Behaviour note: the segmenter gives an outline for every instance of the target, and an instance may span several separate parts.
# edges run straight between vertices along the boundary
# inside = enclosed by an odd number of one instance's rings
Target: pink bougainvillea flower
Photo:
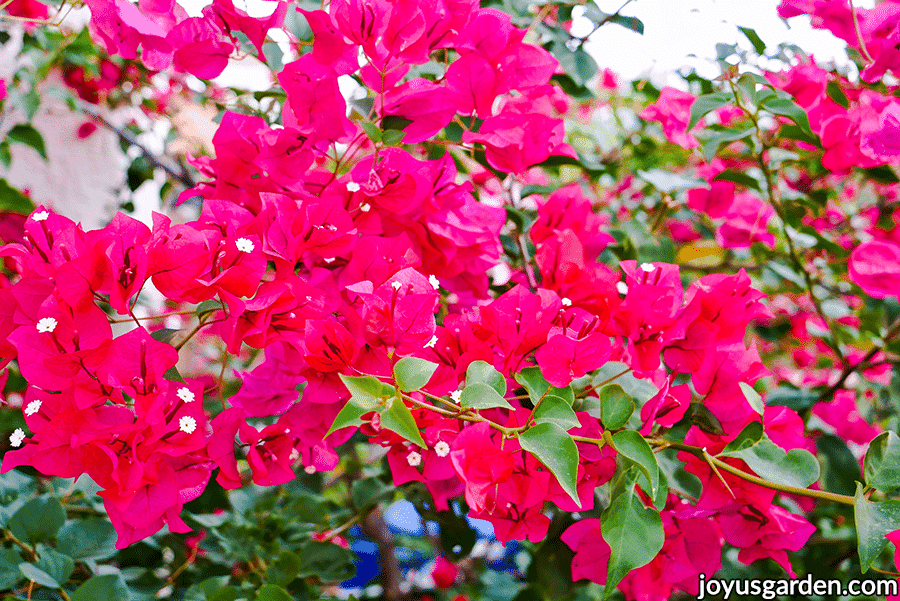
[[[812,409],[813,414],[834,429],[835,435],[860,445],[867,445],[881,430],[880,426],[871,424],[863,418],[857,405],[855,392],[847,390],[836,391],[832,401],[825,403],[817,403]]]
[[[174,49],[174,65],[176,69],[189,73],[201,79],[211,79],[220,75],[228,63],[228,58],[235,48],[234,44],[214,19],[206,16],[187,18],[179,23],[168,33],[167,40]]]
[[[745,248],[756,242],[761,242],[770,248],[774,248],[775,242],[774,235],[767,231],[768,222],[774,214],[774,209],[752,194],[738,194],[724,215],[725,221],[716,231],[716,241],[725,248]]]
[[[875,240],[858,245],[852,252],[849,263],[849,274],[851,281],[860,286],[865,293],[875,298],[896,297],[900,294],[900,245],[893,242]]]
[[[649,105],[640,113],[639,117],[647,121],[656,121],[661,122],[666,139],[687,149],[694,148],[700,144],[686,129],[690,121],[691,107],[696,97],[689,93],[670,87],[665,87],[660,91],[660,95],[655,103]]]
[[[860,148],[863,153],[875,159],[885,162],[892,162],[900,158],[900,104],[892,102],[876,119],[863,123]]]
[[[606,584],[608,562],[611,554],[611,550],[607,542],[603,539],[601,529],[601,520],[597,518],[587,518],[578,521],[567,528],[560,538],[575,554],[571,566],[573,582],[584,579],[600,584]]]
[[[488,163],[495,169],[510,173],[521,173],[529,167],[541,163],[550,156],[560,156],[577,157],[576,153],[564,140],[564,121],[538,113],[520,113],[504,112],[485,119],[478,133],[468,132],[463,133],[463,142],[469,143],[476,142],[484,144]]]
[[[705,213],[712,218],[719,218],[725,215],[734,200],[735,194],[735,184],[727,181],[712,181],[709,189],[703,188],[699,188],[688,190],[687,195],[687,203],[688,207],[695,211]]]

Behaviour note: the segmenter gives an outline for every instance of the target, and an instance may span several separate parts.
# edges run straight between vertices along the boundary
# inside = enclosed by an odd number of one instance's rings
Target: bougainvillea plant
[[[752,30],[743,30],[754,50],[721,46],[722,76],[713,81],[689,74],[683,90],[637,82],[627,94],[611,72],[601,72],[571,29],[573,17],[642,30],[639,20],[577,3],[380,0],[277,1],[270,15],[257,18],[228,0],[215,0],[194,17],[176,3],[87,0],[91,20],[85,31],[54,30],[68,8],[18,0],[2,4],[7,22],[20,23],[25,66],[0,85],[2,109],[33,117],[45,79],[58,72],[70,105],[97,117],[94,107],[139,104],[156,119],[165,119],[168,100],[179,95],[220,111],[211,151],[176,167],[147,151],[128,174],[143,182],[161,168],[172,178],[162,194],[181,210],[154,213],[149,224],[119,211],[104,228],[88,230],[0,180],[4,215],[0,301],[0,359],[4,386],[0,582],[10,598],[276,600],[359,596],[391,599],[660,599],[699,594],[704,578],[825,578],[891,580],[900,568],[888,551],[900,538],[900,419],[900,104],[899,1],[864,10],[834,0],[782,1],[782,18],[804,14],[845,41],[859,66],[859,78],[819,64],[796,48],[769,50]],[[254,94],[193,83],[219,76],[233,57],[255,55],[272,69],[272,89]],[[23,121],[0,142],[0,158],[9,167],[12,144],[45,148],[37,128]],[[423,526],[421,536],[391,532],[384,515],[400,498]],[[510,562],[492,571],[486,539],[514,552]],[[758,56],[782,59],[783,71],[761,71]],[[373,549],[379,563],[373,574],[361,558]]]

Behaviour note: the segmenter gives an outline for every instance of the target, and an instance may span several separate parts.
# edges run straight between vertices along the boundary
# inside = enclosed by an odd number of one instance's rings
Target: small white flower
[[[284,433],[286,434],[290,434],[291,430],[289,428],[285,428]]]
[[[37,331],[41,333],[52,332],[54,331],[58,323],[56,319],[51,317],[46,317],[39,320],[36,325]]]
[[[34,214],[32,217],[34,221],[42,221],[46,220],[49,216],[49,212],[47,211],[40,211],[40,212]]]
[[[448,443],[444,441],[440,441],[434,445],[434,449],[435,453],[440,457],[446,457],[450,451],[450,447]]]
[[[42,404],[42,400],[34,400],[29,402],[24,411],[26,416],[30,416],[36,413],[40,410]]]
[[[330,258],[324,258],[323,260],[326,264],[330,264],[334,262],[336,258],[332,257],[328,257]]]
[[[177,395],[183,402],[188,403],[195,401],[195,394],[186,387],[182,387],[177,390]]]
[[[623,295],[628,293],[628,287],[626,283],[621,281],[616,284],[617,291],[621,294],[623,294]]]
[[[300,454],[298,450],[296,449],[292,449],[291,453],[289,455],[289,462],[293,462],[300,458]]]
[[[429,341],[423,345],[423,348],[434,348],[439,338],[435,335],[433,335]]]
[[[11,435],[9,439],[12,447],[17,447],[21,446],[26,437],[25,432],[21,428],[17,428]]]
[[[565,307],[569,307],[572,306],[572,301],[567,297],[563,297],[561,300],[561,304]]]
[[[364,203],[360,205],[360,211],[364,212],[365,213],[369,212],[371,209],[371,205],[367,203]]]
[[[356,192],[360,190],[361,188],[360,184],[359,184],[355,182],[348,182],[346,185],[347,190],[351,192]]]
[[[460,390],[456,390],[450,393],[450,395],[451,399],[455,402],[460,402],[462,391]]]
[[[310,465],[304,467],[304,472],[310,475],[316,473],[316,469],[314,466]]]
[[[649,263],[641,263],[640,268],[644,271],[648,273],[652,272],[655,268],[655,266]]]
[[[439,282],[435,275],[431,274],[428,279],[430,283],[434,290],[438,290],[440,286]]]
[[[391,283],[391,287],[395,290],[399,291],[402,286],[402,283],[398,281],[395,281]]]
[[[415,451],[411,451],[406,458],[407,461],[410,466],[415,467],[421,464],[422,457],[419,453]]]
[[[238,250],[245,253],[249,253],[253,251],[255,247],[252,241],[246,238],[239,238],[235,243]]]
[[[189,416],[182,416],[179,420],[179,427],[180,431],[190,434],[196,430],[196,421],[193,417]]]

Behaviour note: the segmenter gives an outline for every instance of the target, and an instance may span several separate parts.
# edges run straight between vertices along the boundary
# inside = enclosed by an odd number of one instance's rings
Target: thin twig
[[[78,100],[77,105],[80,111],[98,120],[106,127],[118,135],[122,141],[139,149],[148,161],[154,166],[164,171],[187,187],[193,187],[197,183],[192,174],[183,164],[176,163],[177,167],[153,153],[138,141],[132,133],[111,123],[98,111],[87,103]]]

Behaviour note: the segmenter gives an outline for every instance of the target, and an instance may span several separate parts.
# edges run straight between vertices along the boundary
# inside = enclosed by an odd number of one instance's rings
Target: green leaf
[[[46,495],[31,500],[19,509],[9,520],[7,527],[18,539],[27,542],[35,543],[53,539],[66,521],[65,511],[57,498]]]
[[[390,146],[397,146],[401,145],[406,133],[405,131],[395,130],[388,130],[383,132],[382,136],[382,140],[385,145]]]
[[[608,384],[599,391],[599,397],[601,405],[601,421],[604,427],[609,430],[616,430],[625,426],[635,409],[634,402],[619,384]]]
[[[854,502],[854,515],[858,540],[858,550],[862,574],[866,573],[888,542],[884,535],[900,528],[900,501],[892,500],[881,502],[869,502],[863,493],[864,487],[858,482]]]
[[[90,518],[81,520],[74,520],[65,524],[58,534],[58,550],[78,560],[90,559],[95,560],[102,560],[113,556],[117,551],[115,545],[117,537],[114,527],[107,519],[99,518]]]
[[[200,303],[195,310],[195,313],[198,318],[201,318],[210,313],[218,310],[222,309],[222,303],[218,301],[212,300],[207,300]]]
[[[466,373],[466,384],[469,385],[477,383],[487,384],[497,391],[498,394],[502,396],[506,394],[507,388],[505,377],[490,364],[481,360],[476,360],[469,364]]]
[[[720,436],[724,435],[724,430],[719,420],[706,406],[699,403],[691,403],[691,409],[692,409],[690,418],[692,423],[698,426],[703,431],[709,434]]]
[[[859,464],[847,446],[846,442],[836,436],[827,434],[816,438],[816,454],[821,466],[822,475],[820,481],[823,489],[840,494],[850,495],[854,494],[856,481],[861,480]]]
[[[365,423],[359,418],[372,409],[362,408],[356,405],[352,401],[348,401],[335,418],[334,421],[326,434],[326,436],[340,429],[347,427],[357,427]]]
[[[43,138],[39,131],[30,124],[17,124],[7,134],[7,139],[13,142],[27,145],[34,149],[44,160],[48,159],[46,148]]]
[[[400,390],[406,392],[417,391],[427,384],[437,368],[438,364],[423,359],[412,357],[403,357],[394,365],[393,370],[394,377]]]
[[[650,562],[662,548],[665,536],[659,512],[644,505],[637,493],[633,483],[627,489],[614,497],[609,506],[601,516],[601,533],[611,550],[607,570],[607,578],[604,590],[604,598],[611,596],[618,584],[627,573]]]
[[[80,585],[70,597],[72,601],[95,601],[99,600],[108,601],[128,601],[130,597],[128,589],[121,574],[107,574],[109,575],[93,576]]]
[[[273,584],[265,584],[258,589],[256,600],[259,601],[293,601],[293,598],[287,590],[280,586]]]
[[[484,409],[500,407],[512,410],[513,406],[508,401],[498,394],[495,389],[486,384],[478,383],[468,385],[463,389],[460,398],[460,403],[462,407],[479,409]]]
[[[21,563],[19,568],[25,576],[39,584],[53,588],[62,587],[73,572],[75,564],[73,558],[43,545],[38,545],[38,551],[40,558],[34,563]]]
[[[651,487],[651,491],[646,491],[652,497],[656,495],[659,485],[659,467],[655,456],[647,441],[638,432],[631,430],[624,430],[613,434],[612,438],[614,447],[617,453],[635,465],[647,479]]]
[[[803,488],[807,487],[819,478],[819,465],[815,458],[810,452],[803,449],[796,448],[786,452],[767,437],[763,437],[759,442],[749,447],[739,450],[720,453],[719,456],[727,456],[739,458],[745,461],[750,468],[761,477],[772,482]]]
[[[687,129],[689,131],[707,114],[715,110],[733,103],[735,98],[731,93],[723,92],[713,92],[715,93],[702,95],[696,98],[691,107],[691,117]]]
[[[738,172],[731,170],[725,170],[713,178],[713,181],[728,181],[760,191],[760,183],[754,178],[744,173]]]
[[[762,423],[758,421],[753,421],[748,424],[732,441],[727,444],[721,453],[729,453],[735,451],[739,451],[750,447],[756,444],[762,439],[764,432]]]
[[[207,601],[216,597],[224,590],[230,578],[228,575],[207,578],[196,584],[191,585],[186,591],[184,597],[184,601]]]
[[[339,374],[340,378],[347,388],[351,395],[351,402],[357,406],[368,410],[372,410],[383,404],[386,399],[395,394],[392,388],[385,385],[373,376],[356,377]]]
[[[270,564],[266,571],[266,579],[269,583],[281,586],[286,586],[292,582],[299,574],[302,560],[298,554],[290,550],[283,550],[275,561]]]
[[[299,577],[306,577],[313,576],[326,583],[345,580],[353,575],[353,561],[355,557],[351,551],[331,542],[310,541],[300,546],[297,552],[302,560]]]
[[[519,373],[515,375],[515,380],[525,388],[533,404],[536,404],[541,397],[549,390],[549,394],[553,394],[562,398],[571,404],[574,402],[574,391],[570,385],[564,388],[551,387],[541,373],[539,367],[529,367],[524,369]]]
[[[0,210],[25,215],[29,214],[36,208],[30,198],[17,189],[11,186],[5,178],[0,178]]]
[[[536,423],[554,423],[566,430],[582,426],[576,414],[569,403],[557,396],[548,394],[534,412],[534,419]]]
[[[742,27],[737,28],[746,36],[753,46],[757,54],[762,55],[764,54],[766,47],[765,43],[761,40],[754,29]]]
[[[703,154],[708,161],[712,160],[721,145],[743,139],[751,135],[755,128],[751,125],[740,124],[732,128],[724,129],[717,129],[709,128],[694,135],[702,142]]]
[[[23,562],[18,550],[14,548],[7,548],[5,549],[0,549],[0,590],[11,589],[24,578],[17,566]]]
[[[161,328],[150,333],[151,337],[155,340],[166,343],[170,343],[174,337],[180,330],[177,329]]]
[[[764,414],[765,406],[761,396],[752,386],[744,382],[739,382],[739,385],[746,399],[753,410],[761,416]]]
[[[392,499],[395,489],[393,485],[383,483],[378,477],[373,476],[360,479],[354,481],[351,487],[351,496],[354,506],[359,509],[363,509],[387,500]]]
[[[844,108],[849,108],[850,104],[849,100],[839,84],[835,81],[830,81],[826,87],[826,94],[830,99]]]
[[[388,405],[381,413],[381,424],[382,428],[392,431],[423,448],[427,447],[411,413],[402,400],[397,396],[388,401]]]
[[[576,84],[583,86],[596,74],[599,68],[595,60],[585,51],[583,47],[579,47],[572,51],[563,44],[555,43],[553,47],[553,54],[567,74],[571,77]]]
[[[877,489],[882,492],[888,493],[900,487],[900,437],[892,431],[885,431],[874,438],[869,444],[864,461],[864,471],[866,484]]]
[[[359,124],[371,141],[376,144],[382,141],[382,133],[378,126],[373,123],[364,121],[360,121]]]
[[[52,576],[51,576],[31,563],[23,562],[18,567],[21,572],[27,579],[45,587],[54,588],[58,588],[58,585]]]
[[[644,25],[642,21],[636,17],[629,17],[618,14],[614,14],[608,18],[608,22],[614,23],[624,27],[641,35],[644,33]]]
[[[790,99],[775,96],[762,103],[761,108],[777,115],[784,116],[790,119],[806,133],[812,134],[810,125],[807,114],[803,109]]]
[[[580,505],[576,487],[579,458],[578,449],[573,439],[559,426],[553,423],[540,423],[522,432],[519,437],[519,441],[523,449],[529,452],[542,462],[553,474],[562,488],[576,504]]]
[[[8,169],[11,165],[12,161],[12,156],[9,144],[5,139],[0,142],[0,162],[4,167]]]

